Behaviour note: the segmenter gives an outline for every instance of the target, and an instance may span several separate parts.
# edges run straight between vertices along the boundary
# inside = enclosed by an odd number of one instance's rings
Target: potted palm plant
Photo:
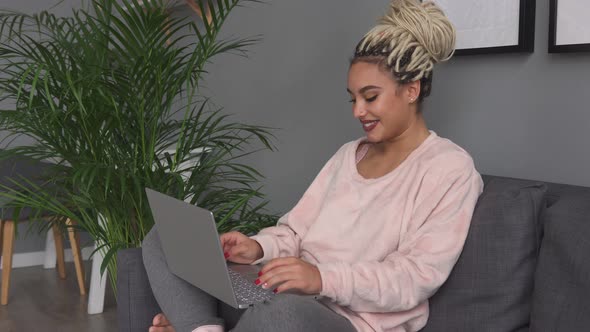
[[[186,15],[172,15],[174,5],[165,0],[92,0],[87,8],[73,11],[70,17],[58,17],[46,11],[33,15],[4,11],[0,12],[0,100],[12,106],[0,112],[0,128],[11,138],[21,135],[29,136],[35,142],[26,146],[7,146],[0,154],[1,159],[18,156],[41,161],[51,160],[56,164],[42,186],[20,178],[14,180],[14,186],[5,187],[2,195],[11,199],[11,205],[16,208],[28,207],[51,214],[55,223],[69,218],[96,240],[105,257],[101,272],[107,267],[112,286],[116,285],[116,262],[113,255],[120,249],[138,247],[153,223],[143,188],[149,187],[214,211],[220,232],[236,229],[249,233],[276,222],[276,215],[265,212],[266,199],[259,189],[260,173],[242,162],[240,158],[261,149],[273,149],[271,132],[269,128],[236,122],[220,109],[216,109],[199,91],[207,63],[218,54],[232,52],[243,54],[244,48],[253,43],[254,39],[219,40],[218,34],[230,12],[237,6],[254,0],[190,1],[196,12],[206,13],[204,20],[198,21]]]

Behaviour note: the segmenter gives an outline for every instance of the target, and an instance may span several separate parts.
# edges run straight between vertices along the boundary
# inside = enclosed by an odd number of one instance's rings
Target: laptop
[[[235,308],[246,308],[271,299],[275,294],[270,290],[266,290],[254,284],[254,280],[258,277],[259,266],[244,265],[228,263],[225,259],[223,251],[212,212],[153,190],[146,187],[146,192],[160,240],[168,266],[172,273],[216,298]]]

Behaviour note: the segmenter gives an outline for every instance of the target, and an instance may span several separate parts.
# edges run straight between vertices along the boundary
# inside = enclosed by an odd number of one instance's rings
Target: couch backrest
[[[547,183],[548,187],[547,200],[547,208],[544,212],[542,220],[543,224],[543,236],[535,276],[533,302],[531,316],[531,331],[590,331],[590,188],[584,187],[551,183]]]
[[[484,176],[485,187],[474,212],[471,228],[462,254],[448,280],[430,300],[430,319],[423,331],[499,331],[577,331],[581,331],[590,326],[589,304],[590,286],[590,188],[502,177]]]

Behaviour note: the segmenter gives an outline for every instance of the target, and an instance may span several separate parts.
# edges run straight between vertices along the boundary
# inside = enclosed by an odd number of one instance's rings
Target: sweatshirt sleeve
[[[401,239],[397,250],[389,254],[383,261],[339,262],[322,263],[318,265],[322,279],[322,295],[330,298],[338,304],[360,312],[398,312],[412,309],[430,297],[444,283],[462,251],[476,203],[483,188],[483,183],[469,156],[453,163],[452,169],[442,170],[438,169],[426,174],[421,182],[410,222],[405,233]]]
[[[280,218],[276,226],[265,228],[251,238],[257,241],[261,246],[263,250],[263,257],[251,264],[265,263],[274,258],[281,257],[299,256],[301,240],[305,235],[320,213],[321,205],[330,185],[331,181],[338,169],[344,148],[341,148],[324,166],[299,201],[292,210]]]

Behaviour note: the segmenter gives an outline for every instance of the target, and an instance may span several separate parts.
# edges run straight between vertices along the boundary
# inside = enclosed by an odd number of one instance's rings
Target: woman
[[[476,201],[483,188],[483,183],[468,153],[453,143],[428,130],[420,108],[421,101],[430,94],[433,64],[450,58],[454,50],[455,30],[440,9],[433,3],[421,3],[416,0],[393,0],[387,15],[358,44],[349,70],[348,88],[355,116],[360,122],[367,136],[342,146],[323,168],[296,206],[279,220],[277,226],[265,229],[251,238],[234,231],[220,236],[228,261],[247,264],[266,263],[256,283],[279,294],[274,300],[241,312],[223,307],[219,310],[216,300],[169,274],[153,230],[144,243],[144,261],[156,297],[166,315],[156,315],[152,331],[201,331],[223,331],[233,326],[232,331],[416,331],[425,326],[428,316],[428,300],[447,278],[463,247]],[[322,295],[322,301],[282,293],[289,290]]]

